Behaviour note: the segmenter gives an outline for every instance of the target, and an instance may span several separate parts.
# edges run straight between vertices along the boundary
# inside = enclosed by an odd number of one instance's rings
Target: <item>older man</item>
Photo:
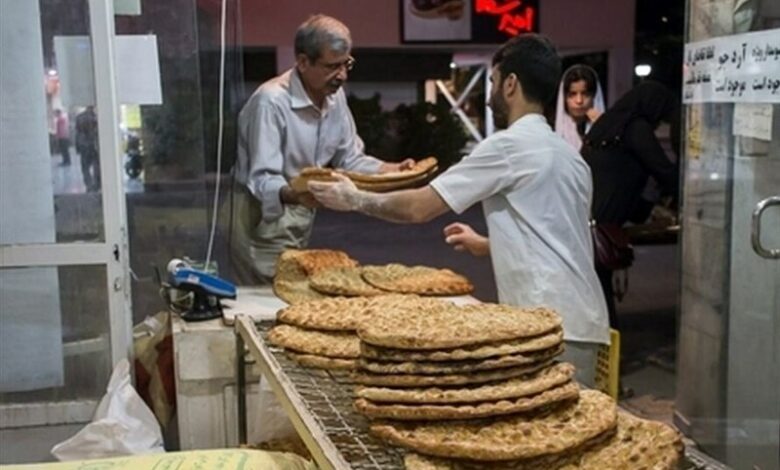
[[[543,115],[544,106],[554,96],[561,71],[560,60],[548,39],[535,35],[525,35],[509,40],[494,56],[491,75],[492,89],[490,102],[496,127],[502,129],[481,142],[467,157],[422,188],[379,194],[360,192],[349,179],[341,178],[335,183],[309,183],[313,196],[325,206],[337,210],[355,210],[387,220],[404,223],[416,223],[428,221],[450,210],[460,213],[476,203],[482,203],[489,231],[489,238],[480,236],[464,224],[453,224],[445,229],[446,241],[460,250],[466,250],[478,255],[491,254],[500,302],[521,306],[543,305],[556,309],[562,317],[566,349],[564,358],[577,366],[577,377],[582,383],[593,385],[597,352],[600,344],[609,343],[607,309],[594,268],[592,243],[588,223],[592,187],[590,169],[577,152],[550,128]]]
[[[232,248],[233,263],[241,282],[267,282],[273,277],[275,260],[283,249],[303,247],[307,245],[313,222],[315,201],[308,196],[296,193],[287,183],[306,166],[341,168],[362,173],[380,173],[405,169],[413,164],[412,160],[396,163],[387,163],[365,154],[342,88],[355,62],[350,54],[352,44],[349,29],[340,21],[324,15],[315,15],[298,27],[295,39],[296,64],[293,68],[261,85],[250,98],[239,115],[239,140],[235,179],[241,187],[234,208],[235,237]]]

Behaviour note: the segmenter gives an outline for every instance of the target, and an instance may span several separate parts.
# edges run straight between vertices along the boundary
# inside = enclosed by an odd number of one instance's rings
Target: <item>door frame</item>
[[[113,367],[122,359],[132,359],[132,320],[126,202],[123,186],[119,130],[120,117],[116,86],[114,10],[113,2],[102,0],[88,0],[95,92],[101,179],[102,214],[104,229],[104,242],[0,245],[0,268],[53,267],[84,265],[105,266],[109,321],[110,360]],[[90,420],[97,403],[96,399],[71,401],[0,405],[0,422],[3,428],[85,422]],[[94,338],[98,342],[106,338]]]

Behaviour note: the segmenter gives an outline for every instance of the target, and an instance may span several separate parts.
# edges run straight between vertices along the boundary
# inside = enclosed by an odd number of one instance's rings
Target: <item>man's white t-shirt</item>
[[[544,117],[538,114],[529,114],[515,121],[508,129],[495,133],[480,143],[471,154],[431,182],[432,186],[454,212],[461,213],[477,202],[482,202],[489,232],[489,242],[500,302],[520,306],[546,306],[554,309],[562,316],[565,340],[609,344],[609,337],[607,308],[594,267],[592,241],[588,223],[592,191],[592,181],[589,167],[577,152],[550,128]]]

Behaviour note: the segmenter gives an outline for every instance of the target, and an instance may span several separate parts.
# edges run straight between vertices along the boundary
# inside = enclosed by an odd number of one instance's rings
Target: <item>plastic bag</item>
[[[252,443],[260,443],[273,440],[282,439],[297,435],[294,427],[275,395],[266,378],[261,376],[259,385],[258,398],[258,405],[254,413],[255,419],[249,434]]]
[[[128,360],[123,359],[114,368],[107,388],[107,392],[101,400],[96,410],[93,420],[72,437],[54,446],[50,452],[58,459],[64,461],[114,457],[128,455],[164,452],[162,434],[156,418],[140,397],[131,384]]]

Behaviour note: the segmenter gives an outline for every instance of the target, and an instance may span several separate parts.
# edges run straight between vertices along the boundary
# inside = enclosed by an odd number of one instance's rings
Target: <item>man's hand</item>
[[[285,186],[280,189],[280,199],[283,204],[298,205],[302,205],[311,209],[322,207],[314,198],[310,193],[298,193],[289,186]]]
[[[333,210],[342,211],[355,211],[360,209],[363,194],[348,177],[337,173],[332,173],[332,176],[338,180],[334,182],[325,182],[309,181],[308,186],[309,190],[316,200],[325,207]]]
[[[393,172],[404,171],[413,169],[416,162],[414,159],[408,158],[399,163],[384,163],[379,167],[378,174]]]
[[[490,253],[488,238],[477,233],[467,224],[457,222],[447,226],[444,230],[445,242],[453,247],[457,251],[467,251],[476,256],[484,256]]]

